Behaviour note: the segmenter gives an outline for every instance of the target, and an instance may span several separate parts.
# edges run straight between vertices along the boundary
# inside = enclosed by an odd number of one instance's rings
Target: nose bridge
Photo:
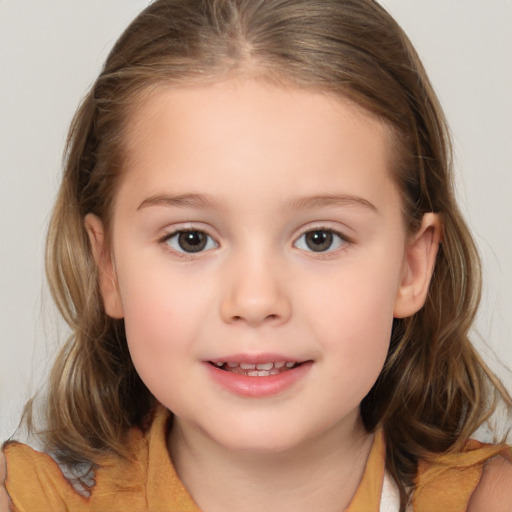
[[[252,247],[246,247],[234,252],[231,258],[226,263],[226,274],[225,290],[221,306],[221,315],[224,321],[231,323],[236,322],[245,322],[253,327],[266,322],[282,323],[287,321],[291,313],[291,303],[288,296],[284,272],[284,263],[279,257],[262,247],[252,245]]]

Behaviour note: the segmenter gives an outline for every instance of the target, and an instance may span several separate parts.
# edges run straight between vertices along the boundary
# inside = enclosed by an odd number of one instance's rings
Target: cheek
[[[303,306],[304,315],[309,319],[308,329],[321,345],[322,351],[332,362],[332,378],[339,382],[343,392],[352,394],[355,402],[365,396],[380,374],[388,352],[393,320],[393,309],[399,281],[400,269],[398,265],[387,265],[382,260],[378,264],[365,262],[361,265],[355,265],[345,272],[337,272],[325,279],[324,284],[329,283],[322,292],[318,283],[313,280],[309,283],[310,293],[317,286],[316,292],[308,295],[316,298]]]
[[[126,333],[128,345],[133,362],[137,371],[150,390],[156,393],[159,386],[175,376],[179,377],[180,363],[184,356],[190,357],[196,347],[194,342],[199,336],[200,323],[196,319],[201,316],[202,305],[196,288],[180,283],[179,278],[168,281],[162,278],[162,274],[153,266],[152,271],[139,272],[136,278],[134,273],[121,276],[120,280]]]
[[[400,280],[400,270],[399,265],[388,266],[383,262],[374,263],[363,261],[348,265],[342,270],[335,269],[331,272],[323,274],[320,279],[313,271],[310,276],[297,291],[297,296],[305,298],[302,315],[320,319],[316,322],[321,329],[331,330],[333,335],[349,339],[357,336],[359,343],[370,344],[376,339],[387,338],[390,330],[393,318],[394,305]]]

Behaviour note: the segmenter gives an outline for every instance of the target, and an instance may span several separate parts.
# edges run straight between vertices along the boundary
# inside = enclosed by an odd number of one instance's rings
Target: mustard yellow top
[[[166,443],[169,414],[163,407],[157,411],[150,429],[145,433],[135,427],[130,433],[129,440],[136,458],[128,462],[112,458],[94,470],[94,484],[90,496],[78,491],[63,474],[58,464],[50,456],[36,451],[26,445],[18,443],[9,443],[4,449],[7,465],[6,488],[11,498],[15,512],[95,512],[133,511],[168,512],[199,512],[200,510],[179,479],[168,454]],[[497,454],[504,454],[512,459],[512,449],[505,446],[484,445],[475,441],[469,441],[463,453],[438,457],[435,465],[420,464],[418,476],[418,488],[413,497],[414,512],[432,512],[441,510],[455,512],[464,512],[470,497],[480,478],[484,462]],[[361,482],[346,512],[379,512],[384,475],[385,449],[382,431],[377,431]]]

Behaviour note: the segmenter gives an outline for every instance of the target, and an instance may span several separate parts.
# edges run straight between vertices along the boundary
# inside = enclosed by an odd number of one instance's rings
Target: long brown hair
[[[404,32],[383,8],[371,0],[157,0],[138,16],[116,43],[101,73],[76,114],[69,135],[64,176],[49,230],[47,249],[47,273],[53,296],[73,335],[59,355],[50,378],[45,436],[48,448],[70,463],[82,460],[98,461],[106,452],[126,456],[123,440],[129,427],[142,424],[154,404],[151,394],[140,380],[129,357],[122,320],[109,319],[103,308],[96,270],[84,224],[84,216],[91,212],[101,217],[108,230],[117,180],[123,168],[124,130],[132,110],[142,101],[147,91],[159,84],[211,83],[233,73],[333,92],[362,106],[387,124],[395,155],[393,173],[401,193],[404,216],[412,233],[427,211],[441,214],[445,231],[426,305],[415,316],[394,321],[388,358],[380,377],[360,407],[367,431],[383,426],[387,446],[386,467],[398,484],[403,509],[413,488],[418,461],[437,453],[460,449],[464,440],[488,417],[494,406],[488,395],[497,389],[507,401],[509,397],[475,351],[467,337],[480,298],[480,274],[478,253],[454,200],[450,142],[444,115],[418,56]]]

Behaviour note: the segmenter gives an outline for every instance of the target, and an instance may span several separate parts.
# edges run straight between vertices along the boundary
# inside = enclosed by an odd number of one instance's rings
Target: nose
[[[242,257],[238,261],[229,263],[225,282],[224,293],[221,304],[221,318],[228,323],[244,323],[252,327],[256,327],[265,324],[279,325],[287,322],[291,314],[291,303],[286,288],[286,278],[284,269],[271,260],[260,255],[253,255],[249,257]]]

